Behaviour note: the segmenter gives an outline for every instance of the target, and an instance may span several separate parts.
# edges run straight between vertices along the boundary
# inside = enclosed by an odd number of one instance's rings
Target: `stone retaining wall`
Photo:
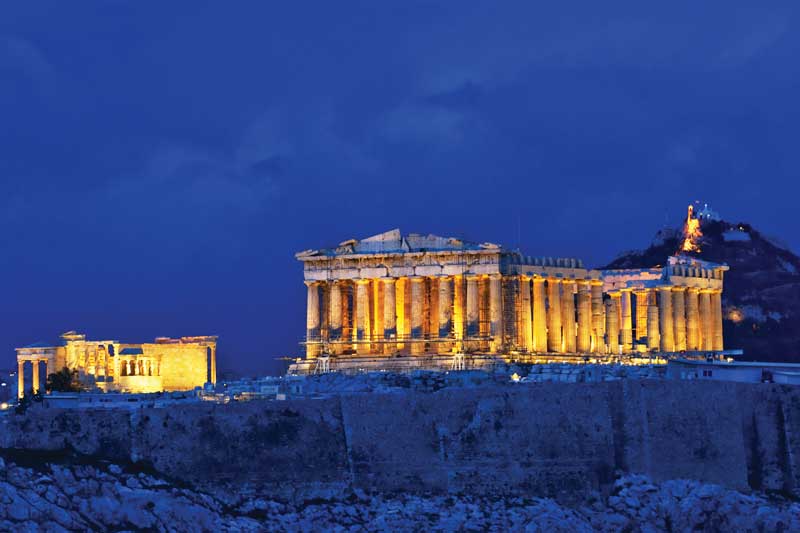
[[[384,492],[446,492],[547,495],[566,500],[609,485],[618,471],[647,474],[655,480],[686,478],[720,484],[735,490],[757,489],[796,492],[800,482],[800,388],[777,385],[626,380],[602,383],[556,383],[489,385],[473,388],[449,388],[433,393],[358,394],[324,399],[218,405],[202,404],[161,409],[113,410],[31,409],[28,414],[0,418],[0,447],[33,450],[75,449],[78,453],[147,465],[167,476],[218,492],[231,485],[283,497],[332,494],[348,486]]]

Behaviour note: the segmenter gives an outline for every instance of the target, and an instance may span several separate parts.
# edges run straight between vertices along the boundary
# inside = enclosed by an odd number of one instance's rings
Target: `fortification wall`
[[[324,495],[351,485],[365,490],[426,492],[521,493],[569,498],[606,485],[617,471],[645,473],[657,480],[691,478],[745,491],[748,487],[794,492],[800,484],[800,387],[706,382],[621,381],[595,384],[536,384],[444,389],[436,393],[409,393],[345,396],[331,399],[213,405],[202,404],[164,409],[140,409],[132,411],[39,409],[22,416],[3,417],[0,439],[1,447],[34,450],[55,450],[72,447],[79,452],[117,460],[126,459],[151,465],[163,474],[218,492],[231,484],[286,497]]]

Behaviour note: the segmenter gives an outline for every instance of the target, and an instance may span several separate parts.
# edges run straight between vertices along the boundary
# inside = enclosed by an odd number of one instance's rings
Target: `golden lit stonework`
[[[62,343],[56,347],[37,344],[17,349],[18,375],[18,393],[21,398],[25,388],[25,372],[26,362],[31,364],[31,388],[34,393],[39,392],[41,384],[39,371],[42,362],[46,365],[45,376],[66,368],[77,373],[78,380],[86,388],[97,388],[104,391],[140,393],[147,392],[189,390],[209,382],[216,383],[216,336],[208,336],[172,338],[160,337],[151,343],[129,344],[113,340],[87,340],[85,335],[71,331],[61,335]]]
[[[586,269],[580,260],[570,258],[530,257],[491,243],[476,243],[431,235],[403,234],[397,229],[362,240],[348,240],[331,249],[308,250],[295,255],[303,264],[307,290],[306,357],[291,364],[290,373],[340,370],[483,367],[497,361],[620,360],[655,354],[723,352],[721,296],[725,266],[682,255],[670,257],[667,265],[647,269],[601,270]]]

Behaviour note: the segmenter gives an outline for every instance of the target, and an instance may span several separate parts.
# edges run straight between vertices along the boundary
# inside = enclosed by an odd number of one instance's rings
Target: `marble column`
[[[649,296],[649,291],[646,289],[642,290],[638,290],[634,291],[636,308],[635,329],[635,340],[641,344],[646,344],[648,335],[648,327],[647,322],[648,318]]]
[[[621,314],[621,323],[620,327],[621,331],[621,339],[624,353],[630,353],[633,348],[633,335],[631,289],[622,289],[620,292]]]
[[[504,345],[504,338],[502,298],[502,274],[492,274],[489,279],[490,335],[492,339],[489,348],[491,353],[499,353]]]
[[[410,335],[407,298],[409,298],[408,293],[408,280],[404,277],[400,277],[396,279],[395,288],[395,297],[396,305],[395,309],[396,319],[397,351],[405,354],[408,345],[404,342]]]
[[[40,360],[32,360],[32,393],[35,394],[39,392],[40,388],[40,379],[39,370]]]
[[[652,294],[650,298],[650,302],[647,308],[647,342],[648,350],[652,352],[658,352],[660,349],[660,332],[659,309],[657,305],[653,301],[656,294]]]
[[[589,353],[591,349],[591,330],[592,320],[591,297],[591,286],[589,281],[582,280],[578,282],[578,309],[577,318],[578,322],[577,351],[583,354]]]
[[[397,348],[396,340],[397,336],[396,311],[396,279],[389,277],[380,279],[383,283],[383,340],[384,338],[383,351],[384,354],[391,354],[395,352]]]
[[[357,333],[357,341],[356,350],[359,355],[370,353],[370,329],[369,318],[370,312],[369,307],[370,303],[369,299],[370,279],[358,279],[356,282],[356,313],[357,319],[356,323]]]
[[[437,352],[439,347],[438,343],[434,342],[438,337],[439,324],[438,303],[439,299],[438,290],[438,277],[426,277],[425,305],[424,312],[426,319],[426,339],[431,342],[426,343],[426,351]]]
[[[533,290],[532,294],[533,304],[533,314],[532,319],[534,352],[547,352],[547,337],[546,304],[545,279],[540,277],[533,277]]]
[[[548,294],[547,324],[548,330],[548,351],[559,353],[563,351],[562,341],[561,306],[561,295],[560,291],[561,281],[556,278],[548,278],[547,282]]]
[[[662,352],[675,352],[672,301],[672,288],[668,286],[658,288],[659,306],[660,332],[661,341],[660,344]]]
[[[531,286],[530,277],[522,275],[519,278],[520,296],[521,330],[519,333],[519,346],[529,353],[533,351],[532,311],[531,302]]]
[[[563,343],[564,351],[568,353],[576,353],[576,328],[575,305],[575,280],[569,279],[562,281],[562,331],[564,340]]]
[[[617,342],[619,346],[619,350],[613,353],[621,353],[623,348],[622,329],[622,296],[621,292],[617,291],[609,294],[610,299],[614,302],[614,308],[616,312]]]
[[[24,367],[25,361],[18,361],[18,390],[17,392],[18,398],[22,398],[24,395]]]
[[[591,280],[591,287],[592,328],[593,350],[596,353],[604,353],[606,344],[604,339],[605,331],[605,316],[603,300],[603,283],[599,280]]]
[[[699,298],[699,311],[700,319],[701,341],[701,350],[706,351],[713,351],[713,319],[711,311],[710,294],[709,290],[704,289],[700,291]]]
[[[608,353],[616,355],[620,354],[619,316],[617,306],[619,299],[613,296],[607,300],[605,304],[606,308],[606,326],[605,328],[606,332]]]
[[[437,279],[438,283],[438,338],[445,339],[452,337],[452,325],[453,327],[452,317],[453,279],[448,276],[442,276]],[[440,342],[437,347],[437,353],[449,353],[452,348],[452,342]]]
[[[372,349],[372,353],[382,353],[384,347],[380,341],[384,338],[383,312],[382,282],[377,278],[373,278],[371,282],[370,296],[372,312],[370,318],[370,325],[371,337],[373,344]]]
[[[674,286],[672,294],[673,298],[673,319],[674,335],[675,351],[679,352],[687,350],[687,338],[685,304],[685,287]]]
[[[452,278],[453,291],[452,301],[453,299],[452,312],[453,335],[456,340],[454,347],[454,351],[458,353],[463,353],[464,349],[464,345],[463,341],[465,334],[465,280],[463,275],[457,275]]]
[[[715,351],[723,351],[723,329],[722,315],[721,290],[714,290],[710,296],[710,302],[712,318],[712,349]]]
[[[210,347],[210,351],[211,363],[210,368],[211,374],[210,381],[212,384],[216,384],[217,378],[216,355],[216,345]],[[109,381],[108,376],[108,369],[106,379],[107,383]]]
[[[410,308],[411,330],[411,354],[416,355],[423,353],[424,349],[423,334],[424,277],[415,276],[409,278],[411,304]]]
[[[687,319],[687,351],[700,351],[699,304],[699,289],[691,287],[687,291],[685,297],[685,303]]]
[[[310,343],[317,343],[320,339],[319,293],[319,287],[317,282],[311,281],[306,281],[307,291],[307,317],[306,340],[308,344],[306,346],[306,354],[307,358],[312,358],[319,354],[319,345]]]
[[[330,346],[330,353],[337,354],[341,352],[342,345],[340,343],[342,336],[342,309],[341,286],[341,282],[337,281],[332,281],[329,287],[329,304],[328,308],[329,314],[328,326]]]
[[[466,339],[478,336],[480,334],[479,313],[479,277],[474,275],[466,275]],[[468,350],[474,350],[478,349],[478,344],[474,342],[468,342],[467,347]]]

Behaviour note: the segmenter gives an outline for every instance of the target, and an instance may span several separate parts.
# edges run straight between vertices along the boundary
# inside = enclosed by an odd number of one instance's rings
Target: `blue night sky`
[[[557,2],[546,8],[531,2],[318,2],[7,2],[0,6],[0,220],[2,224],[0,366],[12,367],[14,347],[37,341],[55,341],[59,333],[76,328],[92,337],[137,342],[160,336],[219,334],[219,366],[245,372],[278,372],[277,356],[298,354],[305,321],[305,289],[295,252],[395,228],[522,247],[529,255],[576,256],[596,267],[626,249],[645,247],[659,227],[678,224],[689,201],[706,200],[727,219],[746,221],[799,250],[797,204],[800,170],[800,21],[797,3],[712,2]]]

